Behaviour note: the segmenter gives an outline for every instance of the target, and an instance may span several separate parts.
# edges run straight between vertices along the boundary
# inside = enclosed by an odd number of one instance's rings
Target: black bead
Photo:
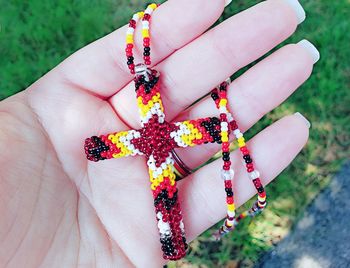
[[[230,156],[224,156],[221,158],[225,161],[229,161],[230,160]]]
[[[245,161],[247,164],[252,163],[252,159],[245,159]]]
[[[220,85],[219,90],[222,91],[226,91],[226,86],[222,85]]]
[[[143,55],[146,56],[150,56],[150,52],[144,52]]]
[[[144,47],[144,52],[150,52],[151,48],[150,50],[150,47]]]
[[[214,101],[218,99],[219,98],[217,93],[213,92],[212,91],[211,96]]]
[[[261,186],[257,189],[258,193],[263,193],[264,191],[264,190],[263,186]]]

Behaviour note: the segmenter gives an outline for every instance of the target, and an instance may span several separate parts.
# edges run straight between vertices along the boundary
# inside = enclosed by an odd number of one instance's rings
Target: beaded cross
[[[222,144],[223,159],[224,163],[221,175],[224,181],[226,194],[227,212],[226,220],[214,237],[219,238],[233,229],[241,219],[247,216],[254,216],[266,206],[266,195],[259,178],[259,172],[255,170],[242,134],[228,109],[226,94],[228,82],[224,82],[217,88],[212,91],[211,96],[220,112],[220,118],[211,117],[174,123],[165,122],[164,110],[159,89],[159,73],[147,67],[151,65],[150,52],[149,24],[152,12],[157,8],[157,4],[150,4],[144,12],[136,13],[130,21],[126,39],[127,45],[126,49],[127,63],[131,73],[135,75],[134,81],[140,118],[142,127],[138,130],[132,130],[91,137],[86,139],[84,148],[88,160],[95,161],[129,156],[146,155],[157,221],[164,259],[177,260],[185,256],[188,247],[186,240],[180,205],[178,201],[178,194],[174,164],[174,160],[171,152],[176,148],[181,148],[198,145],[209,142]],[[232,181],[234,173],[231,167],[228,135],[233,132],[236,137],[246,165],[247,171],[258,192],[258,199],[250,210],[244,212],[236,218],[232,185]],[[137,22],[142,18],[144,53],[144,64],[134,65],[133,48],[133,36]]]

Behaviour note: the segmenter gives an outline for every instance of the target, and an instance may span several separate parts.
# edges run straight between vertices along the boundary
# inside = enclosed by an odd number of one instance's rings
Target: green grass
[[[344,159],[349,157],[350,109],[350,96],[349,91],[350,79],[350,52],[349,48],[350,38],[350,2],[346,0],[331,1],[321,0],[301,0],[309,18],[299,28],[296,34],[285,43],[296,42],[306,37],[317,46],[321,53],[321,60],[315,67],[312,77],[285,103],[266,116],[253,128],[247,133],[250,137],[282,116],[298,111],[304,114],[312,123],[309,144],[288,169],[283,172],[276,181],[267,188],[270,199],[268,209],[259,217],[258,221],[245,221],[233,235],[227,237],[220,243],[210,242],[208,231],[191,244],[192,250],[185,260],[168,265],[173,266],[188,265],[192,267],[234,266],[238,264],[242,267],[249,267],[265,252],[286,235],[307,205],[328,182],[333,173],[337,170]],[[0,0],[0,69],[0,99],[13,94],[24,89],[74,51],[99,37],[126,23],[131,14],[143,6],[143,1],[120,0],[116,1],[73,1],[63,0],[51,2],[34,0],[30,1],[8,1]],[[226,10],[221,20],[258,2],[252,0],[244,1],[234,1]]]

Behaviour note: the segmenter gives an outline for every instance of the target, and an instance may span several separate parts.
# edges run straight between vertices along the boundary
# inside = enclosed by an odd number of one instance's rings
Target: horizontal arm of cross
[[[161,124],[155,129],[151,123],[138,130],[132,130],[102,135],[98,137],[94,136],[85,140],[85,152],[89,160],[96,161],[114,158],[118,158],[131,155],[143,155],[144,153],[143,146],[151,146],[152,138],[148,135],[151,131],[156,138],[158,143],[171,144],[172,148],[186,147],[198,145],[210,142],[220,142],[220,120],[214,117],[173,123],[169,123],[165,122]],[[161,145],[154,145],[154,151],[158,151]],[[164,128],[164,130],[159,130],[159,128]]]

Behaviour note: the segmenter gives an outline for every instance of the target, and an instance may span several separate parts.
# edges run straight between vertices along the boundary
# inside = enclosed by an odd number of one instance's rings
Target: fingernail
[[[311,126],[311,123],[299,112],[297,112],[293,115],[299,116],[301,118],[308,128],[312,127]]]
[[[232,1],[233,0],[225,0],[225,7],[229,5]]]
[[[305,40],[301,40],[298,44],[307,50],[311,56],[314,64],[319,61],[320,58],[320,54],[316,47],[310,42],[308,40],[304,39]]]
[[[297,17],[298,23],[299,24],[303,22],[305,20],[306,16],[305,12],[302,6],[299,2],[298,0],[282,0],[284,1],[290,5],[294,10]]]

